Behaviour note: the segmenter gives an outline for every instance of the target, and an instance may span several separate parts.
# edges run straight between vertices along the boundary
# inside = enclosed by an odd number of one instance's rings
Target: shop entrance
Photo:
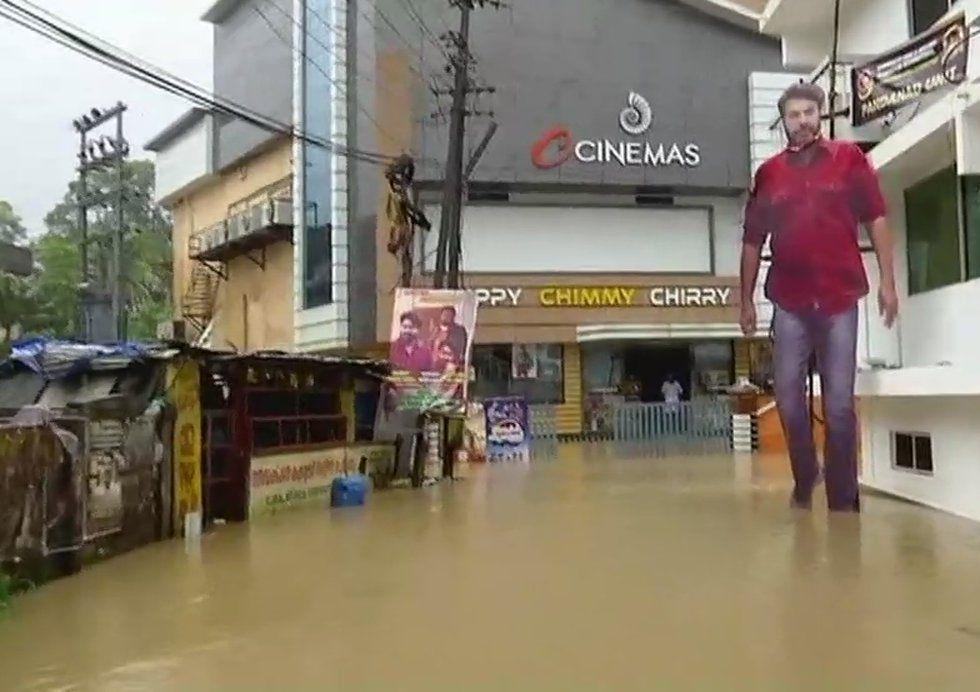
[[[641,402],[656,402],[663,401],[661,389],[668,375],[673,374],[684,390],[683,400],[690,399],[691,390],[691,355],[689,345],[645,345],[641,346],[629,346],[624,353],[624,374],[626,378],[634,380],[639,383]]]

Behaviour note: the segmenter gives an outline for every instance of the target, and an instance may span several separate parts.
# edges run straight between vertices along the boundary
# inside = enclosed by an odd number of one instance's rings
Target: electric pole
[[[80,137],[79,162],[78,221],[81,238],[81,284],[79,288],[82,305],[81,338],[86,341],[119,341],[125,338],[125,313],[123,295],[122,245],[124,234],[124,167],[130,148],[123,136],[122,116],[128,107],[119,101],[115,106],[104,110],[95,108],[72,122]],[[111,240],[112,253],[108,272],[95,283],[92,278],[89,247],[88,211],[90,207],[107,204],[107,198],[100,192],[89,194],[87,173],[97,170],[110,170],[115,168],[118,187],[115,201],[117,205],[116,223]],[[112,120],[116,121],[115,138],[103,135],[97,139],[89,139],[89,133]]]
[[[469,49],[470,13],[474,8],[488,5],[498,8],[503,4],[497,0],[450,0],[451,4],[460,10],[460,28],[458,32],[449,32],[445,37],[450,53],[447,71],[453,74],[452,100],[449,137],[434,281],[436,288],[460,288],[461,220],[464,186],[464,174],[463,163],[465,139],[465,124],[467,116],[485,114],[467,108],[467,96],[476,93],[493,93],[495,89],[487,87],[474,87],[471,83],[469,71],[473,63],[473,57]],[[446,92],[435,91],[437,97]]]

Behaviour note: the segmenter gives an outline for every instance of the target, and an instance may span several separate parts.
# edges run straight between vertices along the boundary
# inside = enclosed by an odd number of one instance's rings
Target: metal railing
[[[629,448],[637,448],[658,454],[711,453],[731,451],[732,441],[732,410],[730,401],[726,399],[705,399],[675,403],[627,403],[618,405],[614,410],[613,417],[614,443]]]
[[[546,405],[534,405],[529,408],[529,423],[531,443],[531,456],[553,456],[557,454],[558,448],[557,413],[557,407]]]

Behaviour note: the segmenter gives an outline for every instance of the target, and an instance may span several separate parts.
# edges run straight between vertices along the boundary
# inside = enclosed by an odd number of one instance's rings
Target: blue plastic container
[[[331,486],[331,507],[346,507],[361,506],[365,504],[368,487],[368,478],[363,475],[351,475],[333,479]]]

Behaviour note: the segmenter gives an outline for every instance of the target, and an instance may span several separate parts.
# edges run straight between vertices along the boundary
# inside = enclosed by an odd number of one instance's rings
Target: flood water
[[[159,690],[977,690],[980,683],[980,525],[895,500],[865,496],[863,517],[828,517],[824,509],[808,514],[790,512],[783,460],[712,458],[631,459],[570,445],[557,460],[479,468],[469,480],[422,490],[399,490],[373,495],[363,510],[288,512],[247,525],[226,525],[205,536],[196,551],[177,541],[150,546],[22,596],[0,623],[0,690]]]

